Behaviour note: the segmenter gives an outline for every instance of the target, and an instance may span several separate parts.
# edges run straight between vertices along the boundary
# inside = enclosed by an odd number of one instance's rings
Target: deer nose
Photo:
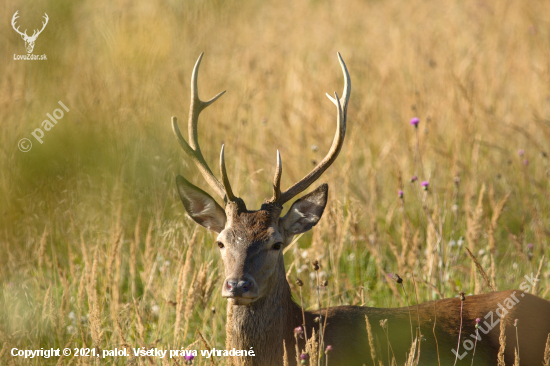
[[[225,283],[225,287],[226,293],[230,294],[230,296],[241,296],[245,293],[250,292],[253,286],[253,282],[243,279],[226,279]]]
[[[226,283],[227,290],[234,292],[242,288],[243,292],[247,292],[249,291],[251,286],[251,282],[246,280],[236,281],[238,280],[227,280]]]

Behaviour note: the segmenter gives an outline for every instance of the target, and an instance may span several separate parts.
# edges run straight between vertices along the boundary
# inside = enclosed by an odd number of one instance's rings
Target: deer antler
[[[273,196],[269,202],[276,203],[282,205],[306,189],[321,176],[326,169],[334,162],[340,151],[345,137],[347,117],[347,108],[351,90],[351,84],[350,77],[345,64],[339,52],[338,57],[344,76],[345,83],[342,98],[338,100],[338,96],[335,92],[335,99],[327,94],[328,98],[336,105],[338,114],[337,117],[337,130],[331,148],[323,160],[306,176],[285,191],[281,193],[280,182],[282,171],[282,164],[279,152],[277,152],[277,166],[273,186]]]
[[[235,201],[236,198],[233,193],[230,185],[225,166],[224,153],[224,145],[222,145],[220,156],[220,171],[222,178],[222,182],[226,195],[228,201]]]
[[[19,34],[22,36],[28,37],[26,33],[26,29],[23,33],[20,31],[19,32],[19,27],[16,28],[16,19],[19,18],[18,13],[18,11],[15,11],[17,12],[13,15],[11,24],[12,24],[13,29]]]
[[[189,145],[185,140],[179,130],[176,117],[172,117],[172,129],[181,147],[194,162],[206,181],[214,190],[226,203],[235,200],[226,172],[224,160],[224,147],[222,146],[220,157],[220,169],[222,177],[222,183],[214,176],[211,170],[208,166],[202,154],[198,141],[198,128],[197,126],[199,115],[203,110],[219,98],[225,91],[218,94],[208,101],[201,101],[198,96],[198,88],[197,83],[199,66],[204,53],[201,53],[194,67],[191,82],[191,99],[188,123],[189,139]]]
[[[34,38],[38,37],[39,34],[43,31],[47,24],[49,20],[49,18],[47,14],[45,13],[44,19],[45,17],[45,22],[42,22],[43,26],[41,30],[39,31],[35,30],[33,31],[33,35],[29,38]]]

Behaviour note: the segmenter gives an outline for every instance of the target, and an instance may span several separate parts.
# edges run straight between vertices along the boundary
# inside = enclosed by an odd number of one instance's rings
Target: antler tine
[[[344,123],[346,122],[347,114],[347,108],[350,95],[351,91],[351,84],[350,77],[345,64],[339,52],[337,52],[338,57],[344,76],[345,83],[344,86],[342,97],[340,100],[340,102],[343,107],[343,115]],[[336,100],[327,93],[326,92],[326,96],[337,106]]]
[[[187,155],[192,159],[207,182],[226,203],[232,193],[226,195],[226,191],[223,184],[216,178],[207,164],[202,154],[198,140],[198,130],[197,125],[199,116],[202,110],[203,110],[219,98],[225,91],[220,93],[211,99],[205,102],[200,100],[198,96],[198,88],[197,84],[198,72],[201,60],[204,53],[201,53],[194,67],[191,82],[191,99],[188,123],[189,139],[189,145],[184,139],[179,129],[176,117],[172,117],[172,127],[174,134],[180,145]]]
[[[191,86],[191,108],[190,108],[188,125],[190,144],[193,149],[200,152],[200,147],[198,143],[198,131],[197,124],[199,115],[203,110],[214,102],[226,92],[223,91],[207,101],[200,101],[198,94],[198,72],[204,52],[200,54],[200,55],[194,67],[192,75]]]
[[[224,156],[224,144],[222,144],[222,146],[220,156],[220,171],[222,178],[222,183],[224,187],[228,201],[235,201],[235,197],[232,191],[231,187],[226,170]]]
[[[282,193],[277,201],[281,205],[288,201],[306,189],[321,176],[328,167],[334,162],[340,151],[345,137],[347,118],[347,108],[351,91],[351,84],[350,77],[345,64],[339,52],[338,57],[344,76],[345,83],[341,100],[335,92],[335,99],[327,95],[332,102],[336,105],[338,114],[337,117],[337,130],[331,148],[323,160],[307,175],[301,180]]]
[[[282,162],[279,150],[277,150],[277,163],[276,170],[273,183],[273,196],[270,201],[271,202],[278,202],[280,198],[281,194],[280,184],[281,180],[282,172]]]

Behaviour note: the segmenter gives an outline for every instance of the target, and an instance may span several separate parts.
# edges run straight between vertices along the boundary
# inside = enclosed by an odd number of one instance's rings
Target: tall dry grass
[[[414,291],[419,301],[487,291],[486,281],[500,290],[518,286],[524,274],[540,273],[539,295],[549,299],[548,243],[550,219],[548,142],[550,138],[550,30],[548,2],[470,1],[306,1],[302,2],[172,1],[65,1],[6,1],[0,5],[5,32],[0,39],[0,70],[0,250],[0,363],[23,365],[26,361],[9,355],[10,348],[30,349],[66,346],[106,349],[130,347],[172,348],[207,347],[224,348],[226,307],[219,290],[224,271],[211,234],[185,216],[173,182],[179,172],[196,184],[205,187],[194,166],[187,161],[170,131],[169,118],[174,115],[184,121],[188,113],[190,73],[197,56],[205,51],[198,83],[203,100],[225,89],[227,93],[200,117],[200,140],[206,160],[215,167],[221,144],[226,144],[227,166],[234,190],[254,209],[270,194],[276,149],[281,151],[285,171],[281,183],[286,187],[304,176],[329,148],[335,128],[335,110],[323,93],[342,90],[342,80],[335,53],[342,53],[352,77],[347,136],[340,157],[321,179],[330,185],[329,204],[321,223],[285,254],[293,293],[300,293],[294,278],[302,278],[304,308],[317,309],[316,278],[308,264],[315,259],[321,263],[320,280],[327,280],[330,305],[351,304],[385,307],[404,305],[403,295],[386,274],[401,273],[407,293]],[[23,41],[9,26],[9,19],[19,9],[21,28],[33,29],[46,11],[51,21],[36,41],[35,54],[47,53],[48,61],[13,61],[11,54],[24,54]],[[62,100],[70,110],[39,144],[30,134]],[[109,363],[162,364],[159,358],[112,358]],[[70,357],[59,360],[39,360],[36,364],[83,364],[89,361]],[[34,142],[31,152],[19,152],[16,142],[25,137]],[[420,117],[417,132],[407,121]],[[429,180],[429,190],[423,191],[419,182]],[[465,253],[468,245],[479,267]],[[202,358],[194,363],[210,364]]]

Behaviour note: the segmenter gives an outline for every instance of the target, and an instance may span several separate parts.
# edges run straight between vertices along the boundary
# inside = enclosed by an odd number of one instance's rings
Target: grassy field
[[[0,40],[0,235],[0,361],[2,365],[76,365],[90,363],[176,365],[167,359],[118,357],[107,360],[73,357],[27,360],[10,356],[10,349],[150,347],[180,349],[224,348],[226,307],[220,293],[224,269],[212,234],[188,219],[175,189],[175,175],[182,174],[199,187],[207,187],[172,135],[169,117],[177,116],[184,131],[189,105],[189,82],[194,62],[204,50],[199,81],[201,99],[208,99],[224,89],[228,92],[200,117],[200,141],[207,162],[215,167],[222,142],[234,191],[254,210],[270,195],[278,148],[284,163],[283,189],[303,177],[327,152],[334,136],[336,112],[323,93],[341,92],[343,82],[335,51],[341,52],[353,80],[346,139],[338,160],[319,181],[329,183],[329,202],[322,221],[284,255],[294,295],[296,277],[304,281],[304,307],[315,310],[317,299],[311,261],[320,260],[322,277],[330,283],[322,295],[324,305],[353,304],[392,308],[406,304],[404,291],[386,276],[398,272],[411,303],[490,290],[464,249],[469,247],[498,290],[517,288],[526,274],[539,273],[538,295],[550,300],[550,165],[550,21],[550,1],[400,1],[204,1],[7,1],[0,3],[4,33]],[[47,54],[47,61],[15,61],[11,54],[26,54],[23,41],[8,23],[17,9],[21,29],[39,28],[44,11],[51,20],[36,42],[34,54]],[[69,110],[39,142],[30,134],[58,107],[60,100]],[[28,153],[17,149],[22,137],[34,144]],[[421,120],[416,130],[409,122],[413,116]],[[201,357],[194,364],[210,364]]]

